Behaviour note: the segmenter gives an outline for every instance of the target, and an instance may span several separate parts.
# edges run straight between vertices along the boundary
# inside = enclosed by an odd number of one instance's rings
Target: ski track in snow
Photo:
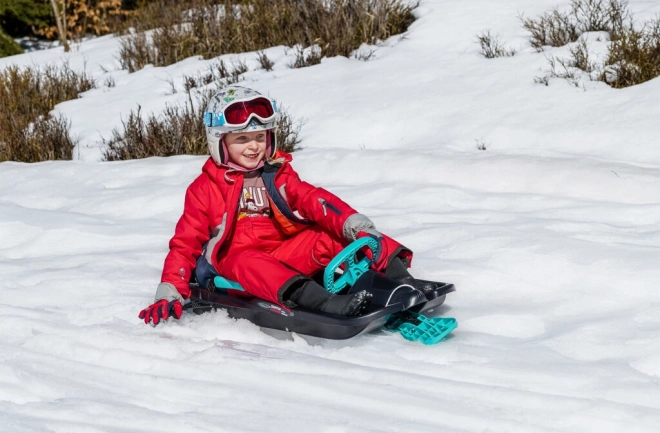
[[[427,347],[382,330],[346,341],[329,341],[265,330],[222,313],[191,315],[154,327],[142,325],[136,314],[152,301],[171,234],[182,210],[185,188],[198,175],[205,158],[188,156],[108,163],[98,162],[104,138],[139,104],[145,113],[186,99],[182,91],[172,95],[168,79],[181,86],[181,75],[202,72],[213,62],[192,58],[165,68],[148,67],[131,75],[118,69],[117,40],[112,35],[84,42],[68,56],[73,68],[86,67],[100,81],[112,76],[117,86],[97,88],[55,108],[72,120],[80,161],[0,165],[0,432],[261,432],[265,431],[318,432],[657,432],[660,421],[660,153],[657,148],[660,80],[618,91],[590,82],[581,91],[557,79],[548,87],[532,84],[547,66],[547,59],[531,49],[517,19],[519,10],[531,17],[570,1],[510,0],[498,3],[427,0],[417,10],[418,19],[405,38],[391,37],[368,63],[338,57],[298,71],[285,67],[292,54],[280,46],[266,51],[277,64],[273,73],[252,70],[246,74],[246,83],[282,99],[296,117],[305,117],[303,150],[294,154],[294,165],[303,179],[330,190],[373,219],[378,227],[414,250],[413,273],[423,278],[454,282],[458,288],[434,314],[457,317],[460,326],[445,342]],[[493,29],[521,51],[512,58],[484,60],[473,38],[485,28]],[[56,49],[0,60],[0,65],[61,61],[65,54]],[[630,0],[637,19],[647,19],[660,11],[656,2]],[[488,143],[487,151],[476,150],[475,139]],[[255,54],[240,55],[255,69]]]

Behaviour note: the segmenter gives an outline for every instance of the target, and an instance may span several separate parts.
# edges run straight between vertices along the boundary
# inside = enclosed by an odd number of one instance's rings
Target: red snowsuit
[[[183,213],[176,226],[175,233],[169,244],[170,251],[165,260],[161,282],[173,284],[184,299],[190,296],[189,280],[206,243],[206,259],[221,276],[240,283],[249,294],[277,303],[283,303],[282,295],[292,283],[307,278],[325,267],[334,256],[351,241],[344,235],[344,224],[348,217],[358,212],[331,193],[302,181],[290,165],[291,155],[279,151],[277,163],[266,163],[262,177],[266,182],[273,218],[243,218],[237,221],[238,206],[243,186],[243,173],[218,166],[210,157],[203,167],[202,172],[187,189]],[[384,250],[390,252],[389,257],[380,257],[374,267],[378,270],[383,270],[392,256],[401,255],[411,258],[413,254],[388,236],[383,236]]]

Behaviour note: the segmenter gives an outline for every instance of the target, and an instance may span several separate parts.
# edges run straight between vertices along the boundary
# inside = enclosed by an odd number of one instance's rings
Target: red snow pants
[[[237,221],[232,238],[221,252],[216,269],[219,274],[242,285],[249,294],[278,304],[282,304],[281,291],[300,276],[310,277],[324,268],[348,243],[338,241],[325,232],[316,224],[290,237],[280,232],[269,217],[244,217]],[[397,251],[402,246],[385,235],[383,241],[388,243],[387,251]],[[386,265],[387,260],[383,260],[382,268]]]

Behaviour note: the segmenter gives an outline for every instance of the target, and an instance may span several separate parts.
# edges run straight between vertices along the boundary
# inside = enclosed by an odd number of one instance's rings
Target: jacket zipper
[[[321,204],[323,209],[324,216],[328,217],[327,216],[327,208],[328,208],[332,211],[338,215],[342,214],[340,210],[333,205],[329,203],[325,200],[323,198],[319,198],[318,200]]]

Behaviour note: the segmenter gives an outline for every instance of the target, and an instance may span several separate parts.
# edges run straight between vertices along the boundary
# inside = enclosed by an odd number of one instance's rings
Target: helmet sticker
[[[223,98],[225,102],[230,103],[228,102],[232,102],[235,98],[234,96],[236,92],[236,89],[232,89],[230,88],[227,92],[227,96]]]

